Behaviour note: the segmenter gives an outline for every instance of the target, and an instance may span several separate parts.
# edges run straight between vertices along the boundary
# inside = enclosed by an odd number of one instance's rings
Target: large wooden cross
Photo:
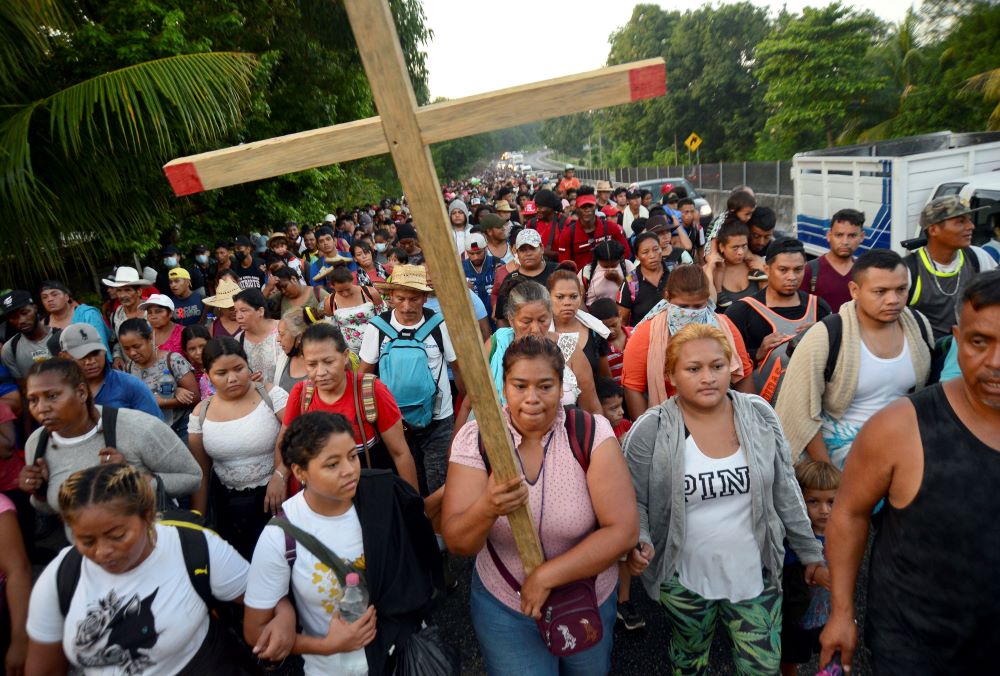
[[[658,58],[569,76],[418,108],[391,12],[387,0],[344,0],[379,116],[176,159],[163,166],[165,174],[178,196],[390,152],[394,161],[431,272],[491,465],[498,481],[508,480],[520,473],[488,365],[484,359],[481,340],[428,144],[569,114],[655,97],[666,93],[665,62]],[[526,572],[544,561],[537,532],[526,507],[508,516]],[[372,35],[382,36],[380,40],[357,39]]]

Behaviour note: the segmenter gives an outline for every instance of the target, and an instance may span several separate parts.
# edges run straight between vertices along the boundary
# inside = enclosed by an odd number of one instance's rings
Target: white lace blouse
[[[273,386],[269,393],[274,407],[273,411],[264,400],[247,415],[230,421],[216,421],[206,418],[203,427],[196,415],[190,417],[189,434],[202,434],[203,446],[207,455],[212,459],[214,472],[226,487],[238,490],[266,485],[274,470],[274,445],[281,426],[274,413],[285,408],[289,393],[277,386]]]

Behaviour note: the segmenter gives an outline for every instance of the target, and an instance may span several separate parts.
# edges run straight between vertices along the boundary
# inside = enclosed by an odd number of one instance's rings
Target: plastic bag
[[[452,676],[460,673],[460,656],[457,649],[444,641],[437,626],[424,627],[421,631],[411,635],[397,663],[395,676]]]

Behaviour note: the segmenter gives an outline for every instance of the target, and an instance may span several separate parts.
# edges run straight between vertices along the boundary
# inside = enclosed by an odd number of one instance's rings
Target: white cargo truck
[[[842,208],[853,208],[866,213],[865,238],[862,248],[891,248],[905,255],[904,241],[917,237],[920,210],[934,196],[961,192],[979,206],[993,206],[974,215],[977,227],[973,242],[980,245],[992,235],[989,224],[1000,208],[1000,195],[987,187],[993,182],[982,176],[1000,170],[1000,132],[960,133],[945,132],[886,141],[798,153],[793,158],[792,177],[794,184],[795,233],[811,254],[820,255],[828,250],[825,234],[833,214]],[[982,184],[985,190],[976,190],[977,184]]]

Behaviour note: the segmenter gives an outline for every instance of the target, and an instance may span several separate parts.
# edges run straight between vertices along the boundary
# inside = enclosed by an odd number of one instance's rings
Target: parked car
[[[694,200],[695,206],[698,211],[701,224],[706,227],[713,219],[713,209],[707,200],[700,196],[690,181],[685,178],[660,178],[656,179],[641,181],[635,184],[640,189],[648,189],[653,193],[654,201],[659,202],[674,188],[683,187],[687,192],[687,196]],[[664,193],[664,186],[671,186]]]

